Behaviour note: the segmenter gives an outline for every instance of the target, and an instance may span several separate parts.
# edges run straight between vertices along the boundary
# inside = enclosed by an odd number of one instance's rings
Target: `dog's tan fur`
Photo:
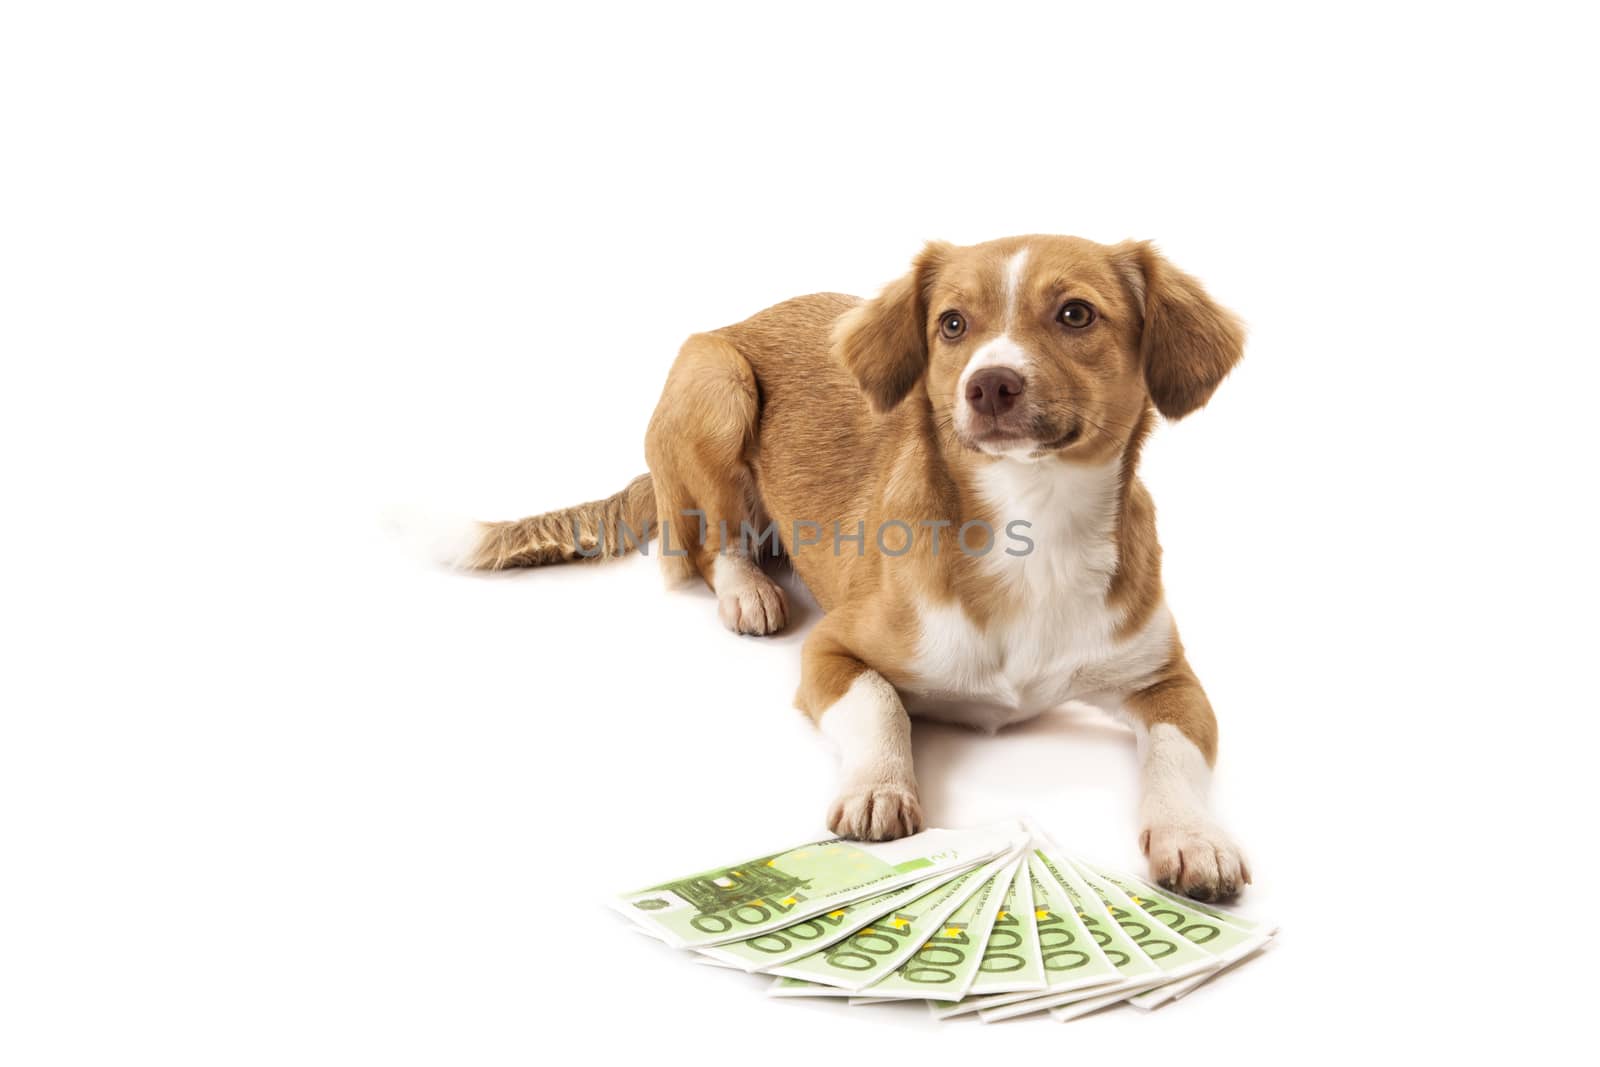
[[[720,597],[724,622],[745,633],[771,632],[786,621],[781,589],[739,548],[739,531],[776,523],[784,552],[826,613],[805,642],[797,705],[828,731],[830,708],[848,706],[866,725],[846,768],[854,777],[829,818],[837,832],[866,837],[892,836],[921,827],[921,814],[899,728],[907,712],[888,688],[852,687],[879,676],[909,698],[934,688],[926,667],[931,612],[947,610],[974,634],[1026,631],[1022,602],[987,558],[952,550],[957,529],[973,519],[1004,528],[1007,505],[985,490],[985,467],[1001,462],[1030,480],[1100,469],[1117,471],[1111,533],[1115,556],[1102,586],[1089,579],[1071,589],[1114,625],[1103,660],[1128,643],[1160,641],[1164,660],[1131,680],[1095,661],[1083,676],[1116,678],[1112,689],[1148,750],[1143,843],[1158,879],[1201,897],[1232,895],[1249,876],[1237,851],[1190,796],[1189,744],[1207,766],[1216,759],[1216,720],[1164,612],[1153,504],[1136,473],[1140,449],[1157,413],[1176,420],[1201,407],[1242,354],[1243,329],[1194,281],[1141,241],[1106,246],[1075,238],[1030,236],[965,247],[930,243],[905,275],[870,300],[824,293],[781,302],[743,322],[689,338],[677,357],[645,437],[649,474],[607,500],[517,522],[489,524],[470,563],[481,568],[534,565],[596,555],[603,532],[606,557],[626,550],[620,523],[639,533],[666,519],[668,578],[702,577]],[[963,376],[977,351],[1021,352],[1026,362],[1025,414],[988,419],[963,403]],[[1081,329],[1059,321],[1057,311],[1067,299],[1089,303],[1096,317]],[[851,535],[862,522],[867,536],[835,551],[832,522]],[[796,523],[823,523],[821,544],[795,538]],[[940,325],[951,310],[963,317],[964,334],[947,338]],[[946,521],[940,552],[923,520]],[[703,512],[704,530],[684,513]]]

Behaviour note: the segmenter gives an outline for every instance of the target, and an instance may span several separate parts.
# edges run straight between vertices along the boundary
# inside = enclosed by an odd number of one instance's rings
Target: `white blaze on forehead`
[[[1010,336],[1022,281],[1030,250],[1025,247],[1010,255],[1003,268],[1005,311],[1002,329],[999,334],[982,344],[975,352],[964,369],[958,385],[958,395],[964,397],[967,384],[976,371],[989,367],[1005,367],[1023,373],[1031,361],[1028,352]]]
[[[1005,289],[1006,308],[1003,334],[1009,334],[1014,317],[1018,291],[1029,254],[1029,249],[1024,247],[1012,255],[1006,264]]]

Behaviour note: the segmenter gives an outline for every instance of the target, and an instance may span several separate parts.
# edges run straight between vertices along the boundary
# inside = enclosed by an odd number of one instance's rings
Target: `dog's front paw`
[[[829,830],[842,837],[860,840],[888,840],[917,833],[923,828],[923,816],[914,783],[889,782],[847,786],[831,805],[828,820]]]
[[[724,568],[719,561],[716,583],[719,617],[726,627],[736,633],[752,635],[764,635],[774,633],[783,628],[787,621],[786,597],[781,587],[771,578],[750,563],[738,568]]]
[[[1212,824],[1176,825],[1150,825],[1141,832],[1140,845],[1148,859],[1151,877],[1160,887],[1181,892],[1199,901],[1226,900],[1235,896],[1252,880],[1242,851],[1228,835]]]

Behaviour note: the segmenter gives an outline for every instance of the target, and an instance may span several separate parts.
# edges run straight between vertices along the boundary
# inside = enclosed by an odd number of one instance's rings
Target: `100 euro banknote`
[[[1074,859],[1074,864],[1081,870],[1087,870],[1116,885],[1132,896],[1141,896],[1179,908],[1186,913],[1253,933],[1271,935],[1276,932],[1276,924],[1251,919],[1219,907],[1176,895],[1156,887],[1144,879]],[[1170,916],[1162,920],[1175,927],[1175,917]]]
[[[1056,884],[1062,887],[1118,971],[1120,980],[1108,986],[1043,997],[980,1016],[989,1022],[1047,1008],[1060,1019],[1106,1007],[1161,984],[1190,976],[1211,966],[1212,958],[1162,925],[1124,906],[1125,901],[1107,897],[1105,885],[1094,885],[1084,879],[1059,850],[1052,847],[1035,851],[1035,858]]]
[[[1036,898],[1040,903],[1039,935],[1047,985],[1042,992],[1004,995],[982,999],[976,1005],[983,1021],[996,1021],[1040,1011],[1047,1005],[1090,995],[1138,975],[1156,972],[1153,965],[1109,918],[1085,906],[1083,898],[1055,877],[1054,865],[1045,852],[1037,848],[1028,856]]]
[[[1186,979],[1169,982],[1127,999],[1128,1003],[1139,1008],[1149,1010],[1185,994],[1214,975],[1257,952],[1272,939],[1273,927],[1228,914],[1164,892],[1134,877],[1111,872],[1074,860],[1075,868],[1087,879],[1099,879],[1101,884],[1120,895],[1125,902],[1156,922],[1161,923],[1214,958],[1214,966]]]
[[[978,967],[978,971],[965,997],[958,1003],[970,1005],[983,995],[1044,989],[1044,972],[1039,949],[1030,872],[1025,859],[1015,864]],[[900,998],[875,998],[869,991],[852,1000],[852,1004],[871,1004]],[[937,1015],[956,1007],[949,1003],[930,1000],[929,1005]]]
[[[1025,859],[1015,871],[974,981],[968,992],[968,997],[1044,989],[1045,973],[1040,951],[1031,869]]]
[[[1269,946],[1277,928],[1155,888],[1141,878],[1093,866],[1069,856],[1024,820],[969,831],[933,831],[884,845],[829,839],[622,895],[611,902],[642,934],[676,947],[693,949],[696,962],[779,976],[768,990],[772,996],[841,997],[856,1005],[921,998],[940,1019],[972,1011],[988,1022],[1044,1011],[1063,1021],[1125,1003],[1147,1010],[1166,1003]]]
[[[695,950],[703,956],[731,967],[750,972],[760,971],[783,965],[833,945],[927,891],[929,882],[918,882],[832,910],[794,924],[747,939],[710,946],[700,946]],[[949,876],[953,878],[970,870],[970,866]]]
[[[976,977],[1011,881],[1022,860],[1019,856],[1012,860],[971,894],[928,938],[904,964],[865,991],[875,999],[926,999],[942,1001],[959,1001],[965,995]]]
[[[1011,861],[1012,855],[1005,855],[970,873],[960,876],[899,907],[834,946],[779,967],[770,968],[771,973],[784,977],[855,991],[874,985],[897,969],[931,938],[964,902]]]
[[[892,842],[868,843],[831,839],[691,875],[617,897],[611,906],[674,947],[696,947],[749,939],[903,886],[939,877],[1017,850],[1026,838],[1018,823],[1004,823],[971,831],[931,830]]]

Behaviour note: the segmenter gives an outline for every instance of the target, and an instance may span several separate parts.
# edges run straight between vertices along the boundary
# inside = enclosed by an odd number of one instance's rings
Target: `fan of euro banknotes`
[[[971,830],[931,830],[892,842],[820,841],[618,896],[612,905],[651,937],[696,953],[698,962],[775,976],[770,995],[786,997],[848,997],[853,1005],[922,999],[940,1019],[973,1014],[988,1022],[1045,1012],[1064,1022],[1124,1003],[1146,1011],[1180,998],[1212,977],[1268,947],[1276,927],[1162,891],[1139,878],[1087,863],[1061,850],[1030,823],[1019,820]]]

